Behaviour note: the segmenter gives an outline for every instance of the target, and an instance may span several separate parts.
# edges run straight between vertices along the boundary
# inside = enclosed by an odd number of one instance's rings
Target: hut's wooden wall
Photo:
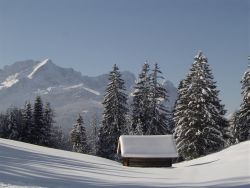
[[[141,167],[171,167],[172,165],[172,158],[123,158],[123,164],[124,166]]]

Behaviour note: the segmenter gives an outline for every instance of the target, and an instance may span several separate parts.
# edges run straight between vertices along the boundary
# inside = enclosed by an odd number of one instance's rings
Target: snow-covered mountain
[[[174,187],[183,188],[200,187],[213,188],[217,187],[224,188],[246,188],[250,187],[250,176],[249,155],[250,141],[243,142],[216,153],[190,161],[174,164],[172,168],[146,168],[126,167],[117,162],[102,158],[93,156],[65,151],[48,148],[0,138],[0,187],[9,188],[50,188],[54,187],[67,188],[81,188],[86,187],[90,188],[105,187],[133,188],[152,187]]]
[[[56,65],[49,59],[40,62],[31,60],[17,62],[11,65],[4,67],[2,71],[0,68],[0,112],[4,111],[12,105],[20,107],[27,101],[33,101],[37,95],[41,95],[44,100],[50,102],[56,113],[56,120],[58,124],[65,128],[67,127],[71,127],[78,113],[85,113],[88,118],[94,113],[101,114],[102,110],[102,102],[105,89],[108,82],[108,75],[106,74],[94,77],[84,76],[79,72],[76,71],[71,68],[63,68]],[[164,84],[169,92],[169,106],[172,107],[176,99],[177,91],[173,84],[169,81],[165,81]],[[131,73],[125,70],[122,74],[125,81],[128,92],[132,92],[136,77]]]

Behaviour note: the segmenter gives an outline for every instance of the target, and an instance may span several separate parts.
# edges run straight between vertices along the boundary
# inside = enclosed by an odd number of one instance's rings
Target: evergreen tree
[[[114,65],[112,70],[109,75],[109,83],[106,89],[106,93],[105,94],[103,103],[104,107],[102,126],[99,133],[98,148],[97,155],[107,158],[111,159],[115,159],[116,155],[116,151],[119,135],[126,134],[125,129],[126,131],[126,115],[128,111],[127,104],[127,96],[125,92],[125,88],[123,79],[121,78],[121,74],[117,65]]]
[[[51,127],[49,147],[53,148],[66,150],[67,149],[66,144],[62,130],[60,126],[53,126]]]
[[[0,115],[0,137],[3,138],[8,138],[9,133],[8,124],[8,119],[6,114],[2,113]]]
[[[238,119],[238,115],[239,111],[235,111],[232,115],[229,122],[229,130],[231,137],[228,141],[227,145],[229,146],[238,142],[237,135],[237,128],[239,125]]]
[[[149,108],[151,120],[148,128],[146,134],[151,135],[158,135],[171,134],[173,131],[173,123],[171,114],[168,110],[164,104],[167,100],[167,91],[163,86],[163,85],[159,83],[159,79],[164,79],[161,75],[162,73],[159,68],[157,63],[156,63],[153,70],[151,75],[150,76],[150,106],[149,104],[150,110]]]
[[[100,122],[98,117],[97,114],[94,114],[91,119],[90,126],[90,131],[88,139],[89,140],[89,144],[91,149],[91,153],[92,155],[96,155],[97,154],[98,142],[98,135],[100,127]]]
[[[173,114],[175,114],[176,110],[176,108],[179,101],[180,103],[180,92],[184,87],[184,80],[181,80],[178,86],[177,91],[177,98],[174,104],[173,111],[172,110]]]
[[[0,137],[15,140],[22,141],[22,134],[24,122],[24,119],[22,113],[22,109],[16,108],[17,107],[12,107],[8,109],[7,110],[5,114],[0,114]]]
[[[176,101],[175,104],[173,112],[174,113],[175,129],[174,134],[175,138],[177,138],[181,135],[178,134],[182,131],[180,129],[182,128],[184,124],[188,121],[188,117],[185,115],[185,111],[187,110],[189,100],[188,97],[189,95],[187,94],[188,88],[189,86],[187,85],[191,82],[190,79],[190,75],[187,75],[186,79],[181,80],[177,89],[178,89],[178,96]],[[191,69],[190,72],[192,69],[191,67]]]
[[[51,108],[50,103],[47,102],[45,106],[44,111],[43,118],[44,122],[43,122],[44,124],[42,128],[43,136],[45,138],[41,139],[43,140],[43,145],[48,146],[49,146],[52,138],[51,136],[53,124],[54,122],[53,117],[54,119],[54,113],[52,109]]]
[[[31,138],[32,138],[31,134],[31,130],[32,130],[34,126],[33,121],[32,107],[30,103],[28,101],[25,105],[23,112],[23,125],[21,137],[21,140],[25,142],[30,142],[30,143],[32,142]]]
[[[9,131],[8,136],[9,139],[16,140],[20,140],[20,135],[22,130],[23,122],[22,113],[21,109],[19,109],[15,107],[8,109],[7,114],[7,118],[8,118],[7,122],[8,124],[7,126]]]
[[[248,69],[245,73],[241,81],[242,85],[242,90],[243,100],[241,104],[239,112],[237,114],[237,124],[235,124],[235,130],[234,128],[235,137],[237,142],[241,142],[250,139],[250,69]],[[250,65],[249,66],[250,68]]]
[[[183,80],[179,90],[179,98],[176,104],[175,113],[175,124],[176,122],[175,135],[179,154],[186,159],[192,159],[219,150],[224,147],[225,141],[223,137],[226,135],[226,129],[228,124],[224,117],[225,113],[224,106],[220,104],[220,101],[218,97],[219,92],[216,88],[216,84],[213,80],[213,76],[209,67],[206,57],[200,52],[195,58],[195,60],[190,71],[185,80]]]
[[[32,110],[32,105],[28,102],[26,103],[23,109],[15,108],[17,107],[12,107],[7,110],[5,114],[0,114],[0,137],[12,139],[30,143],[34,144],[43,145],[51,147],[55,147],[55,143],[56,137],[60,137],[60,130],[53,127],[54,120],[53,119],[54,115],[49,103],[46,104],[45,109],[43,109],[43,105],[41,97],[37,97],[34,104],[34,110]],[[57,144],[60,144],[61,140],[58,140]],[[52,132],[53,134],[53,140],[52,137]]]
[[[150,85],[149,64],[145,63],[143,66],[141,73],[139,74],[139,78],[136,83],[135,90],[133,94],[132,111],[132,119],[131,117],[132,124],[132,128],[133,134],[143,135],[147,135],[149,130],[150,130],[151,121],[150,100],[150,94],[151,90]]]
[[[34,144],[40,145],[44,145],[45,141],[44,128],[44,110],[42,100],[40,96],[37,96],[34,103],[33,114],[33,120],[34,126],[31,131],[32,139],[31,137],[31,142]]]
[[[76,152],[83,153],[87,153],[88,151],[87,139],[86,135],[86,131],[84,127],[83,128],[83,123],[84,123],[81,115],[79,114],[77,121],[73,128],[73,129],[70,134],[71,138],[71,142],[73,147],[73,151]]]

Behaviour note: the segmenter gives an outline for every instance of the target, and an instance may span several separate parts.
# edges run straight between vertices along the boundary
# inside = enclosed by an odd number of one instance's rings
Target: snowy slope
[[[250,170],[249,166],[250,148],[250,141],[236,145],[217,153],[194,160],[177,164],[172,168],[146,168],[124,167],[119,163],[101,158],[88,155],[80,154],[47,148],[4,139],[0,139],[0,187],[52,187],[80,187],[124,187],[133,187],[137,188],[142,187],[238,187],[245,188],[250,186]]]

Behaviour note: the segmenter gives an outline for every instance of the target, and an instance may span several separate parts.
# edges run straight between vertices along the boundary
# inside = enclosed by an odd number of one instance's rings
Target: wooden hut
[[[123,166],[144,167],[172,167],[172,160],[178,157],[175,141],[172,135],[122,135],[119,139],[117,153],[121,155],[123,162]]]

